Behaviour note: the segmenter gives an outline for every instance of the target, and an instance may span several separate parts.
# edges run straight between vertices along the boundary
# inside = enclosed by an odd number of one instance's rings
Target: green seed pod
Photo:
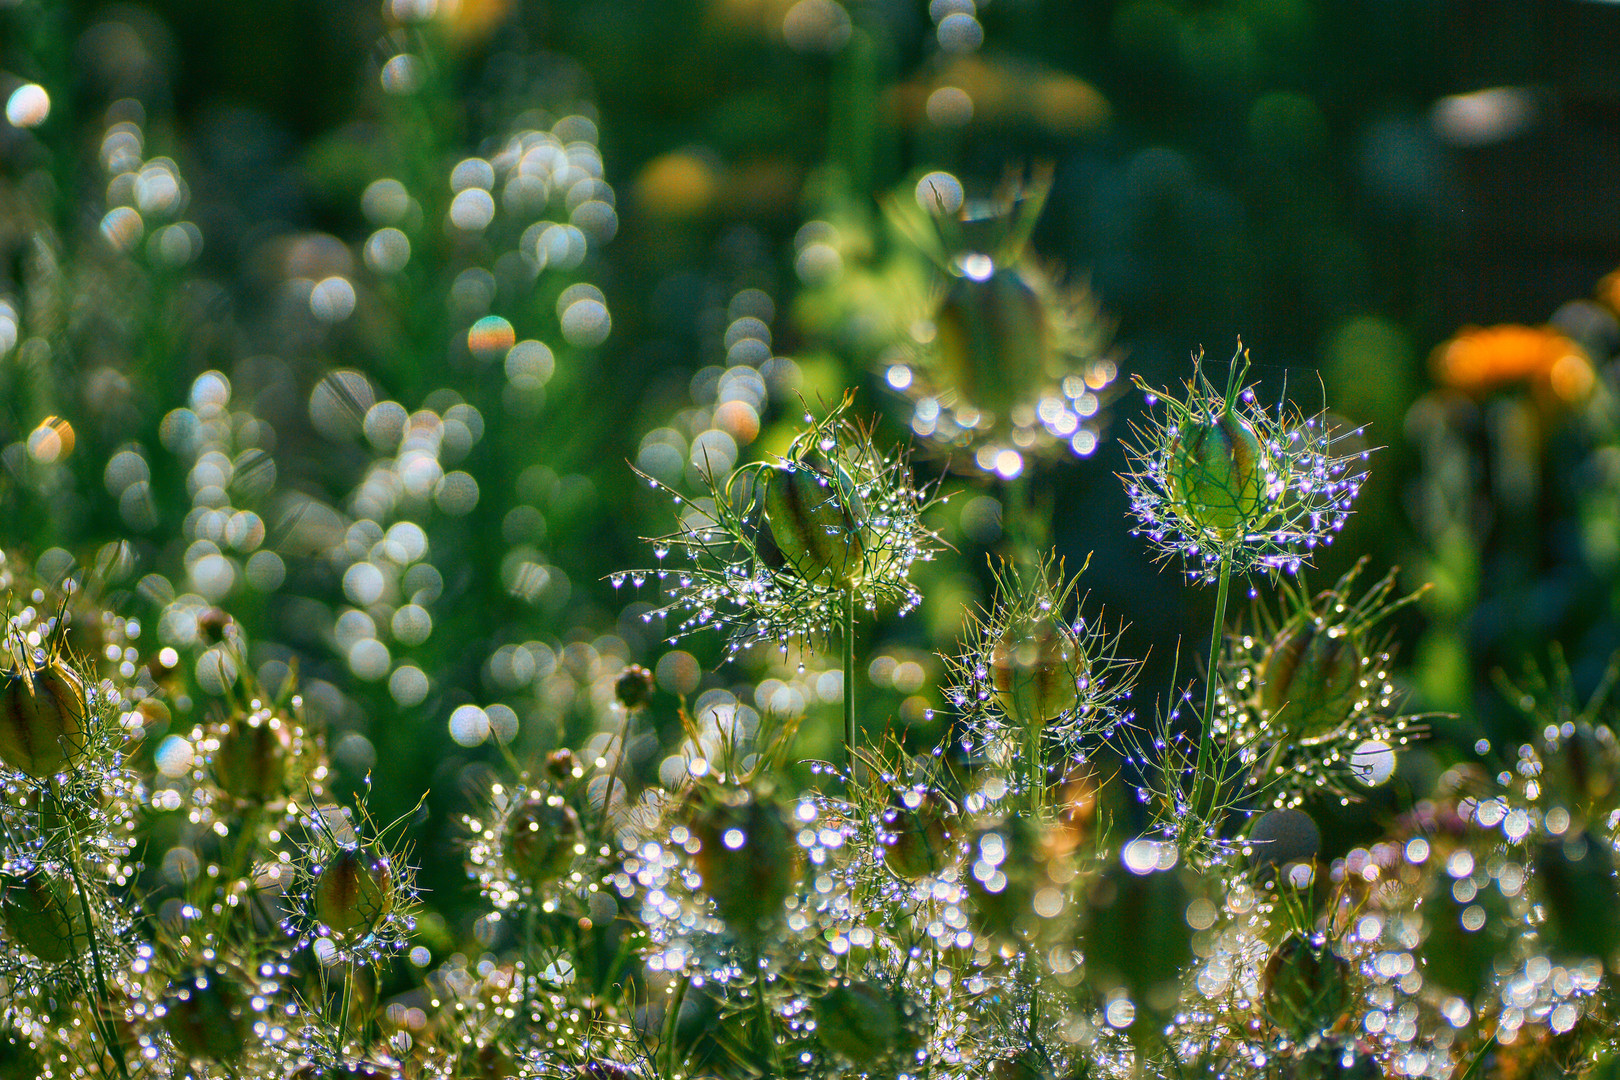
[[[723,795],[699,805],[688,826],[701,847],[693,857],[705,894],[712,898],[721,917],[738,936],[757,940],[779,920],[783,903],[794,888],[798,877],[798,852],[786,814],[775,801],[747,790]]]
[[[1045,376],[1053,358],[1056,337],[1046,301],[1024,270],[1017,266],[993,266],[987,276],[954,275],[935,318],[934,347],[939,369],[938,381],[942,389],[953,391],[968,405],[1003,416]]]
[[[764,506],[769,530],[785,562],[807,581],[835,586],[847,584],[862,571],[866,541],[863,535],[866,510],[855,484],[842,467],[827,475],[801,462],[780,467],[765,473]]]
[[[337,940],[363,940],[392,910],[394,902],[394,884],[388,858],[374,855],[358,847],[347,847],[337,851],[318,872],[314,889],[314,909],[316,917]]]
[[[1007,627],[994,643],[991,653],[991,673],[997,700],[1010,717],[1021,724],[1045,725],[1077,706],[1080,694],[1079,685],[1085,674],[1085,659],[1076,636],[1048,615],[1020,621]]]
[[[1267,648],[1258,674],[1259,700],[1262,717],[1277,716],[1292,739],[1318,738],[1336,730],[1354,713],[1364,661],[1352,636],[1343,627],[1321,623],[1309,617],[1302,624],[1283,627]]]
[[[1314,945],[1296,933],[1290,933],[1270,956],[1262,973],[1262,987],[1267,1015],[1277,1027],[1302,1041],[1331,1029],[1344,1014],[1350,1001],[1347,986],[1350,968],[1347,962],[1325,945]]]
[[[814,1002],[813,1009],[820,1038],[824,1045],[856,1066],[870,1065],[882,1059],[896,1047],[901,1037],[901,1015],[890,995],[879,987],[866,981],[836,985]]]
[[[1321,844],[1320,830],[1312,818],[1304,812],[1296,809],[1283,808],[1271,810],[1255,819],[1248,838],[1253,850],[1250,859],[1250,866],[1262,874],[1278,871],[1287,864],[1312,860],[1318,854]]]
[[[292,738],[287,720],[272,713],[256,713],[252,715],[235,717],[224,725],[218,736],[218,746],[211,759],[212,772],[221,790],[240,803],[263,804],[281,794],[285,787],[292,750]]]
[[[508,864],[530,885],[538,887],[557,879],[567,872],[580,850],[583,832],[577,812],[558,795],[537,791],[530,793],[508,818],[502,834],[502,850]]]
[[[883,816],[884,846],[883,857],[888,868],[902,879],[915,880],[939,873],[947,865],[952,853],[951,818],[954,810],[944,798],[932,791],[917,792],[896,792]]]
[[[1024,937],[1034,932],[1045,919],[1058,915],[1067,904],[1051,873],[1051,855],[1038,828],[1027,817],[1015,816],[982,827],[969,840],[967,848],[967,890],[982,929],[989,934],[1011,938]]]
[[[14,940],[40,960],[50,964],[69,960],[87,941],[82,908],[68,885],[43,869],[35,868],[20,873],[0,874],[0,918]]]
[[[1216,420],[1188,418],[1170,443],[1167,467],[1168,490],[1175,508],[1195,531],[1228,541],[1253,530],[1260,522],[1263,501],[1264,465],[1262,448],[1249,422],[1228,409]]]
[[[1567,836],[1546,838],[1537,848],[1534,859],[1535,881],[1548,915],[1543,934],[1550,947],[1563,955],[1597,957],[1613,970],[1620,943],[1620,892],[1616,888],[1614,850],[1610,841],[1596,831],[1571,832]]]
[[[164,1024],[175,1044],[188,1057],[228,1064],[241,1055],[251,1033],[254,1019],[242,973],[221,965],[194,968],[171,981],[165,1000]]]
[[[26,672],[11,671],[0,676],[0,761],[35,779],[46,779],[67,770],[81,758],[88,743],[86,689],[80,676],[61,658],[54,657]]]

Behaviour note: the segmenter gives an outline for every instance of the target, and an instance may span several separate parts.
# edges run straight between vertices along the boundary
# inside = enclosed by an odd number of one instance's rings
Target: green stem
[[[1214,756],[1214,727],[1219,659],[1231,576],[1231,554],[1223,552],[1218,569],[1218,586],[1215,612],[1212,625],[1206,684],[1205,704],[1202,716],[1197,768],[1193,788],[1193,813],[1201,813],[1206,782],[1210,779]]]
[[[606,841],[609,834],[611,799],[614,790],[622,761],[627,752],[629,728],[634,714],[632,710],[627,707],[619,738],[619,751],[614,760],[608,783],[604,792],[602,814],[599,827],[599,844]]]
[[[347,1040],[347,1034],[354,979],[353,963],[345,966],[344,981],[338,1023],[338,1048],[340,1053],[344,1053]]]
[[[855,689],[854,666],[855,640],[855,596],[852,590],[845,590],[844,597],[842,648],[842,662],[843,732],[845,765],[851,780],[854,780],[857,737],[855,713]]]
[[[662,1075],[674,1077],[677,1060],[676,1042],[679,1015],[689,983],[688,976],[683,973],[678,977],[670,1000],[666,1007],[666,1013],[662,1027],[660,1048],[664,1061],[664,1069]]]
[[[122,1078],[130,1080],[130,1075],[121,1042],[107,1023],[106,1013],[110,1006],[104,969],[92,921],[92,912],[80,868],[80,852],[74,827],[69,823],[67,830],[70,846],[69,868],[74,882],[84,924],[96,985],[96,1000],[93,1005],[93,1020],[99,1028]],[[68,813],[58,798],[58,805],[66,822]],[[75,936],[70,933],[70,941]]]
[[[771,1012],[766,1001],[764,966],[761,962],[760,951],[756,948],[754,952],[755,982],[756,1002],[760,1018],[761,1060],[769,1065],[770,1071],[767,1076],[781,1076],[781,1071],[778,1065],[776,1053],[776,1042],[772,1028]]]

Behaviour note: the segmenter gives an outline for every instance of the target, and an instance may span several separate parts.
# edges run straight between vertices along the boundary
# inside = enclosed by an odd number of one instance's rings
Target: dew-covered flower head
[[[1350,507],[1364,479],[1367,450],[1346,448],[1361,432],[1342,433],[1325,413],[1307,417],[1285,402],[1270,410],[1259,404],[1254,388],[1243,384],[1250,357],[1240,346],[1222,391],[1205,376],[1200,355],[1182,397],[1161,394],[1138,381],[1152,404],[1162,402],[1165,413],[1133,427],[1134,438],[1126,447],[1130,471],[1123,476],[1140,535],[1145,535],[1164,557],[1181,556],[1190,576],[1213,580],[1223,563],[1232,572],[1245,573],[1260,569],[1293,572],[1306,563],[1315,547],[1328,544],[1350,515]]]
[[[654,541],[661,561],[674,551],[686,564],[612,576],[615,585],[659,581],[671,596],[664,613],[678,619],[671,640],[709,628],[727,633],[729,652],[770,640],[785,650],[793,639],[818,649],[837,624],[847,597],[868,611],[886,607],[906,614],[922,600],[909,575],[915,561],[931,559],[936,539],[920,520],[929,498],[913,481],[903,454],[879,449],[868,430],[848,419],[849,397],[820,421],[806,415],[806,426],[778,461],[745,464],[722,483],[711,475],[707,494],[690,501],[675,495],[680,520],[677,532]]]

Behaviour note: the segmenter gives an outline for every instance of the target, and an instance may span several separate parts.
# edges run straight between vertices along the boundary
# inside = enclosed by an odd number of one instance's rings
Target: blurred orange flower
[[[1608,274],[1600,281],[1597,291],[1598,298],[1616,312],[1620,314],[1620,268]]]
[[[1583,400],[1592,390],[1596,377],[1590,360],[1580,346],[1551,328],[1510,324],[1486,328],[1466,327],[1433,351],[1430,367],[1439,383],[1474,396],[1482,396],[1515,383],[1528,382],[1566,404]]]

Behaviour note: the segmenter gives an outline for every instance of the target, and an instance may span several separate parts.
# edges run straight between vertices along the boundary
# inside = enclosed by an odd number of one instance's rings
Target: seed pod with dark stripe
[[[319,869],[314,886],[314,913],[335,939],[358,940],[365,938],[391,911],[394,903],[393,879],[388,859],[376,856],[358,847],[341,848]]]
[[[1298,1039],[1305,1040],[1332,1028],[1345,1011],[1349,1002],[1346,987],[1350,965],[1325,945],[1315,946],[1298,934],[1290,933],[1267,960],[1261,979],[1266,1011],[1273,1023]]]
[[[1264,481],[1262,449],[1251,424],[1238,414],[1226,409],[1216,420],[1189,418],[1173,438],[1166,467],[1169,493],[1177,510],[1195,530],[1227,541],[1242,536],[1260,525]]]
[[[212,758],[212,770],[221,790],[242,803],[261,804],[280,795],[285,784],[293,744],[288,722],[275,714],[256,714],[249,716],[239,716],[227,722],[219,736],[219,745]]]
[[[188,1056],[228,1064],[244,1051],[255,1018],[242,983],[245,976],[222,965],[195,968],[180,975],[171,981],[165,1000],[164,1025],[177,1047]]]
[[[914,880],[938,873],[945,867],[952,849],[951,822],[953,809],[943,797],[931,790],[918,794],[907,791],[895,795],[883,816],[884,847],[883,856],[888,868],[900,877]]]
[[[787,564],[807,581],[831,585],[846,584],[859,574],[863,566],[865,546],[863,534],[866,515],[864,504],[851,477],[837,465],[829,475],[802,463],[790,463],[765,473],[764,509],[773,539]]]
[[[1022,724],[1045,725],[1077,705],[1079,698],[1079,684],[1084,674],[1084,660],[1077,637],[1049,616],[1017,621],[1006,628],[994,643],[991,653],[991,672],[997,700],[1010,717]]]
[[[1284,627],[1267,647],[1259,674],[1260,707],[1264,716],[1277,716],[1289,735],[1296,739],[1317,737],[1335,731],[1355,710],[1363,661],[1352,635],[1339,626],[1320,623],[1309,617],[1302,624]]]
[[[0,675],[0,761],[36,779],[46,779],[69,769],[83,754],[88,743],[86,691],[81,677],[61,658],[55,656],[26,672],[14,671]]]
[[[688,826],[700,846],[693,858],[705,894],[712,898],[720,916],[738,936],[756,941],[779,920],[784,902],[798,879],[798,859],[792,828],[782,807],[775,800],[748,791],[720,795],[714,801],[698,805]]]
[[[40,960],[50,964],[69,960],[85,943],[85,927],[82,910],[67,883],[43,869],[36,868],[15,874],[0,874],[0,918],[13,939]]]
[[[1042,297],[1019,267],[996,267],[983,279],[965,275],[954,277],[935,317],[935,348],[939,366],[938,380],[942,390],[954,392],[964,403],[1002,416],[1044,376],[1055,345],[1051,316]]]

